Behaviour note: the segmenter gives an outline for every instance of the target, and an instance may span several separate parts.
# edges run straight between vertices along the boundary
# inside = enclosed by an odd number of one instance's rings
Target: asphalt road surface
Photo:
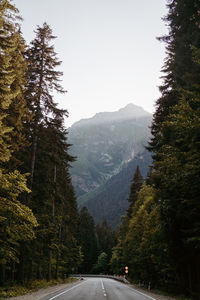
[[[104,278],[85,278],[77,284],[68,289],[58,291],[58,292],[42,298],[40,299],[43,300],[98,300],[148,300],[148,299],[152,300],[156,300],[156,299],[135,290],[127,285],[112,279]]]

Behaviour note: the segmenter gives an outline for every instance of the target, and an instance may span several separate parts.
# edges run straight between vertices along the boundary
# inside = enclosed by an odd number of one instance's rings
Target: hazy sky
[[[54,42],[56,51],[62,63],[61,69],[64,73],[62,86],[69,91],[65,96],[56,95],[55,99],[62,108],[67,108],[70,114],[66,123],[67,127],[79,119],[91,117],[97,112],[118,110],[131,102],[142,107],[152,113],[155,109],[154,104],[159,95],[158,87],[161,82],[159,78],[165,55],[164,45],[156,40],[157,36],[163,35],[168,30],[161,19],[167,13],[165,0],[43,0],[13,0],[23,17],[22,30],[25,40],[29,43],[34,37],[34,31],[37,25],[41,25],[46,21],[51,27],[57,38]]]

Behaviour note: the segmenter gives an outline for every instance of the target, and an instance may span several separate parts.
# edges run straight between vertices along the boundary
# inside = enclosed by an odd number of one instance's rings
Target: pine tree
[[[40,126],[45,124],[49,116],[56,117],[54,116],[67,114],[67,112],[58,108],[53,98],[53,92],[62,93],[66,92],[59,83],[62,72],[55,70],[61,63],[57,58],[55,53],[54,48],[50,43],[56,37],[52,35],[52,31],[48,25],[45,22],[42,27],[37,26],[36,34],[36,38],[32,41],[30,46],[27,52],[28,68],[27,79],[28,77],[28,83],[26,93],[26,98],[28,102],[30,111],[34,114],[34,118],[32,126],[32,134],[31,141],[32,145],[31,168],[31,172],[30,185],[32,188],[34,173],[36,156],[37,152],[37,146]]]
[[[155,175],[156,185],[159,189],[157,195],[160,202],[162,219],[162,223],[166,238],[169,242],[170,250],[174,265],[178,274],[178,286],[185,287],[191,291],[198,291],[199,265],[199,252],[200,246],[199,242],[200,226],[198,219],[200,214],[199,197],[200,190],[199,187],[200,157],[199,152],[199,125],[200,115],[199,111],[200,105],[200,93],[196,92],[184,91],[183,98],[178,105],[174,107],[173,112],[163,124],[166,129],[174,132],[176,138],[172,144],[162,146],[162,151],[158,152],[160,160],[154,163],[155,167]]]
[[[155,112],[151,129],[153,137],[152,137],[149,148],[153,151],[156,159],[156,151],[159,150],[162,145],[169,142],[173,137],[171,131],[170,133],[162,130],[162,123],[170,113],[172,107],[178,103],[181,98],[181,94],[180,89],[184,88],[189,90],[193,89],[192,85],[199,82],[199,77],[200,67],[194,64],[192,57],[192,50],[191,45],[198,47],[200,46],[199,24],[199,0],[168,0],[168,14],[164,19],[168,26],[169,30],[169,34],[158,39],[166,43],[167,56],[163,70],[163,85],[159,87],[162,94],[161,98],[157,100],[157,108]]]
[[[116,243],[116,239],[115,234],[112,229],[107,223],[106,218],[101,224],[97,224],[95,229],[96,229],[97,240],[98,248],[98,253],[100,253],[104,252],[107,254],[108,260],[110,260],[112,253],[112,249],[115,245]]]
[[[116,271],[120,275],[124,274],[124,266],[127,265],[127,262],[123,253],[125,246],[125,242],[126,236],[129,231],[130,222],[132,217],[133,212],[133,208],[138,198],[138,194],[140,190],[142,187],[144,181],[142,176],[140,172],[139,166],[137,166],[134,174],[130,189],[128,200],[130,204],[129,207],[126,212],[126,215],[121,218],[121,223],[118,229],[116,234],[117,238],[117,244],[113,249],[113,251],[112,256],[110,261],[111,265],[111,269]]]
[[[138,193],[138,197],[133,207],[132,215],[129,223],[129,227],[123,242],[123,251],[122,255],[124,263],[129,266],[129,276],[136,281],[142,281],[146,283],[146,286],[150,281],[152,287],[158,286],[162,286],[164,280],[171,275],[168,270],[169,266],[167,260],[167,248],[162,238],[162,233],[160,225],[160,211],[155,199],[155,189],[152,187],[144,184]]]
[[[22,245],[21,252],[22,259],[21,259],[18,273],[21,274],[21,279],[26,278],[46,278],[51,279],[71,272],[72,266],[77,268],[79,262],[81,258],[80,248],[78,244],[78,213],[75,195],[73,189],[69,172],[70,163],[74,161],[74,158],[68,154],[69,146],[67,142],[67,132],[64,126],[64,119],[67,115],[67,111],[58,108],[53,96],[54,92],[63,93],[65,92],[59,83],[62,72],[56,71],[56,67],[60,65],[53,47],[50,43],[54,37],[50,28],[45,22],[42,27],[38,27],[36,33],[36,38],[32,41],[31,45],[26,53],[26,57],[28,62],[27,84],[25,93],[29,109],[33,117],[26,127],[26,134],[31,146],[31,151],[25,150],[23,154],[24,161],[23,170],[30,173],[30,185],[32,192],[28,200],[29,205],[36,216],[40,225],[36,232],[36,240],[30,244]]]
[[[18,19],[18,11],[9,1],[5,0],[0,2],[0,93],[0,238],[1,246],[0,253],[1,275],[1,281],[4,282],[6,274],[6,264],[13,262],[18,262],[19,241],[34,239],[34,227],[37,226],[37,222],[30,209],[21,203],[18,198],[21,193],[29,191],[26,185],[26,176],[19,173],[19,171],[12,168],[12,172],[10,172],[10,162],[13,157],[13,153],[16,149],[15,140],[19,141],[18,146],[23,141],[21,132],[23,113],[26,111],[25,102],[22,94],[24,78],[24,62],[21,45],[23,44],[22,39],[19,33],[17,21]],[[23,106],[18,110],[18,102],[23,102]],[[16,63],[16,56],[18,60]]]
[[[140,172],[139,166],[138,165],[134,174],[130,190],[130,192],[128,200],[130,203],[129,208],[127,210],[127,217],[129,218],[131,217],[132,209],[132,208],[134,204],[137,200],[138,193],[140,189],[142,186],[143,182],[143,178]]]
[[[152,131],[153,137],[150,144],[150,149],[154,151],[154,182],[156,189],[156,199],[161,211],[161,223],[165,240],[168,245],[170,260],[170,264],[176,277],[174,288],[181,290],[184,289],[190,293],[199,293],[198,283],[199,279],[199,249],[198,238],[200,230],[197,216],[199,213],[199,206],[197,198],[199,191],[199,148],[199,136],[198,132],[199,120],[199,95],[200,91],[199,84],[200,67],[199,60],[200,36],[200,26],[199,17],[200,5],[199,1],[194,0],[188,1],[178,0],[168,1],[169,12],[165,20],[169,26],[169,35],[160,39],[167,43],[167,57],[164,69],[164,83],[161,87],[162,96],[157,102],[157,108],[152,126]]]
[[[80,212],[79,230],[80,234],[80,243],[82,248],[83,256],[83,261],[80,267],[80,272],[85,273],[91,272],[93,266],[96,262],[97,258],[97,241],[94,221],[92,217],[89,213],[86,207],[83,207]]]

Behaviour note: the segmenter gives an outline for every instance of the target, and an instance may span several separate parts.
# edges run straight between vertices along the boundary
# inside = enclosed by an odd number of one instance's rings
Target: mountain
[[[123,168],[117,175],[115,175],[110,179],[98,190],[97,190],[95,195],[89,195],[86,203],[85,204],[89,211],[93,217],[96,223],[101,223],[105,219],[107,219],[108,223],[112,228],[116,229],[120,222],[120,217],[125,214],[125,212],[129,205],[129,202],[127,201],[130,189],[131,182],[133,178],[133,174],[135,171],[138,164],[140,169],[143,176],[145,176],[147,171],[147,167],[151,164],[152,159],[150,153],[144,150],[143,156],[139,156],[134,159],[125,166]]]
[[[131,103],[129,104],[123,108],[119,109],[118,111],[112,112],[102,112],[98,113],[92,118],[87,119],[83,119],[75,123],[73,126],[79,127],[82,126],[87,126],[103,124],[107,123],[108,124],[115,122],[124,121],[124,120],[137,119],[143,117],[149,117],[151,114],[146,111],[142,108]]]
[[[131,103],[125,107],[115,112],[105,112],[97,113],[94,117],[76,122],[69,130],[68,142],[72,144],[70,153],[77,157],[77,161],[72,165],[71,172],[72,180],[78,199],[79,207],[86,204],[91,212],[96,210],[91,207],[97,205],[98,194],[105,193],[109,186],[110,200],[113,192],[118,188],[112,183],[116,177],[123,173],[126,168],[129,168],[129,164],[133,163],[132,177],[134,172],[134,168],[137,164],[145,166],[143,169],[143,175],[146,175],[147,170],[150,163],[149,157],[145,148],[150,135],[149,127],[153,116],[142,108]],[[109,222],[109,216],[100,213],[103,217],[107,217]],[[123,212],[127,209],[123,206]],[[95,220],[100,220],[96,216]],[[122,202],[123,200],[121,195]]]

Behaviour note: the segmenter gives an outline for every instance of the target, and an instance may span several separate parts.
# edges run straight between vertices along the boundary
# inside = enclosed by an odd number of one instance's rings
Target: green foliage
[[[19,195],[24,192],[30,192],[26,185],[26,178],[17,171],[7,174],[1,171],[0,172],[0,217],[0,240],[1,244],[0,255],[0,262],[4,264],[11,261],[18,261],[19,241],[23,241],[32,240],[35,236],[34,231],[34,227],[37,227],[38,224],[31,210],[26,206],[21,203],[18,199]]]
[[[102,274],[106,274],[108,271],[108,255],[104,252],[102,252],[98,257],[97,262],[94,266],[93,268],[93,272],[96,274],[100,273]]]
[[[14,297],[26,294],[30,291],[25,287],[21,286],[11,286],[13,287],[9,287],[1,288],[0,291],[0,295],[1,299],[12,297]]]
[[[162,70],[164,74],[163,77],[163,83],[160,89],[162,94],[161,98],[157,100],[157,108],[154,117],[151,129],[152,129],[152,137],[150,145],[151,150],[156,152],[163,144],[167,143],[170,139],[169,136],[162,132],[162,123],[171,112],[171,108],[178,103],[182,96],[181,88],[191,91],[195,90],[193,84],[199,84],[199,78],[200,66],[193,60],[193,49],[191,45],[198,48],[200,43],[199,30],[199,3],[195,0],[188,1],[182,0],[177,0],[175,1],[169,1],[168,6],[168,14],[164,19],[169,28],[169,34],[158,39],[166,43],[167,56]],[[155,154],[156,159],[156,153]]]
[[[58,108],[53,98],[54,92],[65,93],[59,82],[62,73],[54,69],[61,64],[57,58],[53,46],[49,44],[54,37],[50,28],[46,23],[41,27],[37,28],[36,37],[26,52],[24,42],[20,34],[18,11],[9,1],[3,0],[0,4],[0,101],[0,241],[1,245],[0,254],[0,280],[3,284],[8,280],[28,281],[33,278],[56,278],[60,275],[71,273],[72,267],[78,268],[82,255],[78,241],[78,214],[76,201],[69,173],[69,163],[75,160],[68,153],[67,133],[64,127],[64,118],[68,112]],[[27,178],[29,182],[29,189],[26,182]]]
[[[116,238],[115,233],[112,229],[107,223],[106,218],[101,224],[97,224],[95,229],[96,229],[97,242],[98,248],[98,253],[100,253],[104,252],[107,254],[108,258],[108,260],[110,260],[112,253],[112,248],[115,246],[116,242]]]
[[[199,186],[200,161],[199,148],[199,129],[200,113],[199,109],[200,105],[198,93],[193,93],[184,91],[183,98],[178,105],[175,106],[170,115],[163,124],[164,130],[172,131],[176,138],[169,144],[164,145],[157,154],[160,159],[155,164],[155,176],[156,184],[159,186],[158,197],[161,207],[163,227],[165,231],[166,238],[170,239],[170,248],[173,253],[174,264],[180,273],[184,274],[185,285],[190,275],[186,272],[192,272],[190,268],[194,267],[198,260],[198,254],[200,246],[199,234],[200,230],[199,215],[200,211],[199,206],[199,195],[200,191]],[[183,270],[183,264],[188,265],[187,270]],[[199,276],[194,271],[192,276]]]
[[[15,68],[15,64],[13,58],[18,49],[18,42],[19,38],[20,38],[14,23],[17,18],[17,9],[6,0],[0,2],[0,28],[1,32],[0,45],[1,54],[0,59],[0,161],[5,162],[10,160],[12,148],[11,147],[12,142],[11,138],[13,130],[12,126],[8,122],[9,115],[8,114],[9,107],[15,102],[17,97],[20,92],[20,88],[16,84],[17,76],[17,72]],[[19,57],[22,55],[19,53]]]
[[[97,241],[94,221],[92,217],[89,213],[86,207],[83,207],[80,212],[79,223],[79,232],[81,249],[83,254],[83,261],[79,268],[81,273],[90,273],[92,269],[93,263],[94,265],[97,259]]]
[[[164,240],[168,247],[169,259],[169,264],[174,270],[174,282],[173,289],[182,290],[198,299],[199,289],[200,264],[199,255],[200,228],[199,217],[200,212],[199,203],[200,183],[199,185],[200,164],[199,147],[200,97],[200,87],[199,83],[200,67],[199,59],[200,53],[199,17],[200,3],[195,0],[188,1],[180,0],[168,2],[169,13],[165,19],[169,26],[169,35],[161,38],[167,45],[167,57],[165,65],[163,69],[164,73],[164,83],[160,88],[162,94],[161,98],[157,101],[157,107],[152,126],[152,132],[153,136],[150,145],[150,149],[154,151],[154,169],[153,180],[156,187],[156,201],[159,207],[161,214],[161,223]],[[170,285],[169,280],[166,280],[166,286]]]
[[[25,101],[22,94],[24,78],[24,68],[25,64],[22,52],[23,50],[23,43],[16,23],[18,19],[17,10],[9,1],[3,0],[0,4],[0,25],[1,37],[0,50],[1,54],[0,59],[0,240],[1,244],[0,255],[0,264],[4,265],[8,262],[18,261],[19,242],[23,240],[30,240],[34,238],[34,229],[38,224],[31,210],[26,206],[21,203],[18,199],[21,193],[30,192],[26,185],[26,176],[22,174],[11,165],[11,161],[13,158],[13,153],[16,149],[23,139],[20,130],[22,123],[23,115],[26,110]],[[4,277],[0,279],[4,282]]]
[[[167,282],[171,282],[173,277],[173,267],[170,266],[170,262],[168,245],[163,238],[163,234],[161,226],[160,211],[159,205],[156,202],[156,191],[154,187],[144,183],[140,190],[138,192],[137,199],[132,207],[132,214],[129,218],[127,215],[122,218],[122,223],[119,228],[117,233],[118,241],[117,245],[113,249],[112,257],[110,261],[111,270],[115,274],[124,275],[124,267],[129,266],[129,277],[133,280],[137,282],[141,281],[147,283],[151,282],[151,287],[164,287]]]
[[[152,285],[161,281],[164,265],[165,260],[163,259],[166,254],[167,249],[163,248],[163,243],[161,238],[160,221],[159,209],[155,202],[155,192],[153,187],[144,184],[138,194],[138,198],[133,207],[132,216],[130,220],[129,227],[123,246],[124,246],[123,250],[125,262],[129,267],[130,276],[135,279],[147,282],[150,281]]]
[[[10,286],[6,286],[2,288],[0,288],[0,295],[1,299],[12,297],[15,297],[28,294],[28,293],[36,291],[40,289],[45,288],[49,286],[54,286],[59,284],[75,282],[74,281],[77,279],[73,278],[68,278],[64,279],[58,278],[60,279],[48,281],[44,279],[42,280],[34,280],[30,282],[29,282],[27,286],[16,285]]]
[[[113,251],[112,256],[110,261],[111,269],[114,273],[121,275],[125,274],[124,273],[124,267],[126,264],[125,258],[123,254],[124,248],[125,238],[129,231],[129,226],[132,215],[133,209],[136,203],[138,198],[138,194],[142,186],[143,182],[143,178],[141,175],[140,171],[139,166],[137,166],[135,171],[131,185],[128,199],[129,203],[130,203],[125,216],[121,217],[121,223],[119,227],[118,226],[117,237],[118,241],[117,246],[113,248]]]
[[[35,38],[26,52],[27,63],[28,63],[26,92],[25,93],[29,110],[33,116],[25,129],[26,136],[31,146],[31,150],[26,148],[22,155],[24,163],[22,167],[23,170],[30,173],[29,187],[33,190],[28,199],[29,205],[38,219],[39,225],[36,231],[36,240],[32,243],[27,243],[22,246],[21,253],[22,259],[19,265],[19,272],[21,274],[21,281],[25,278],[58,278],[59,275],[63,276],[70,273],[72,268],[77,268],[81,260],[81,251],[77,241],[78,235],[78,214],[76,200],[70,178],[69,173],[69,163],[75,160],[68,153],[67,132],[64,126],[64,119],[67,115],[67,111],[58,108],[53,96],[55,92],[61,93],[65,92],[59,82],[62,73],[55,69],[62,63],[57,59],[53,45],[50,44],[54,38],[52,31],[45,22],[42,27],[37,27]]]
[[[125,266],[123,258],[123,248],[121,240],[118,240],[118,244],[113,249],[112,256],[110,262],[110,268],[112,273],[118,275],[124,275],[124,266]]]
[[[135,171],[131,186],[130,191],[130,192],[128,200],[130,203],[129,207],[127,211],[127,217],[130,218],[132,213],[132,209],[136,201],[137,201],[138,193],[141,188],[143,181],[143,177],[141,175],[140,170],[138,165]]]
[[[98,189],[96,195],[91,195],[90,199],[85,203],[89,211],[93,216],[96,223],[102,222],[105,218],[110,226],[115,230],[120,223],[121,216],[125,214],[129,204],[127,200],[129,196],[130,190],[130,184],[133,178],[133,170],[136,170],[138,162],[142,174],[145,175],[147,171],[147,167],[151,162],[151,155],[147,151],[142,153],[142,160],[139,154],[131,161],[117,174],[112,176],[103,187],[102,190]]]

